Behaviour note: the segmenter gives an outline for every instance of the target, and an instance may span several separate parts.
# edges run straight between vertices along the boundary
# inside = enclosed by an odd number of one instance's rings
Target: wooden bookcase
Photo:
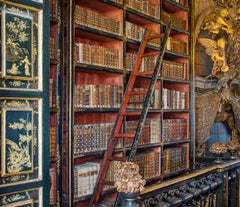
[[[63,57],[62,51],[63,47],[62,42],[62,32],[63,28],[62,23],[62,2],[58,0],[50,0],[50,57],[50,63],[49,72],[50,76],[49,83],[49,95],[50,117],[50,129],[49,144],[50,166],[49,170],[50,178],[50,206],[59,206],[62,199],[61,195],[62,177],[62,170],[61,172],[62,164],[62,128],[63,130],[62,121],[62,102],[63,84],[62,80],[63,76],[63,65],[62,61]]]
[[[103,155],[106,149],[106,144],[113,127],[127,82],[135,61],[138,48],[145,28],[158,33],[164,32],[169,21],[173,22],[173,28],[168,42],[161,73],[156,84],[154,95],[140,141],[135,162],[141,167],[141,173],[146,180],[148,185],[156,184],[173,177],[191,172],[193,129],[192,118],[193,114],[191,53],[189,49],[191,45],[190,12],[188,0],[177,1],[167,0],[150,0],[146,1],[138,0],[93,0],[89,1],[79,0],[72,1],[64,0],[64,26],[65,36],[64,65],[65,69],[64,78],[65,89],[64,104],[64,128],[63,155],[64,165],[63,194],[67,199],[63,202],[70,206],[88,206]],[[125,139],[116,144],[116,154],[128,156],[130,147]],[[154,65],[156,56],[145,57],[140,70],[151,70]],[[143,95],[133,97],[129,109],[140,109]],[[147,52],[152,53],[158,51],[161,44],[160,40],[151,42],[147,47]],[[130,131],[136,122],[133,116],[125,121],[123,128]],[[144,85],[151,79],[140,77],[135,88],[142,90]],[[109,180],[114,180],[114,163],[108,173]],[[111,193],[115,190],[106,186],[105,193]]]

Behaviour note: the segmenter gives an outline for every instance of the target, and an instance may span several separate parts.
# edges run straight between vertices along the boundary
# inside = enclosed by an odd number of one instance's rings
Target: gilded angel
[[[213,62],[213,66],[211,74],[208,76],[206,78],[214,76],[218,76],[221,71],[223,72],[227,72],[229,69],[228,65],[227,64],[225,52],[226,42],[227,41],[223,38],[216,40],[208,38],[198,38],[198,40],[200,43],[205,49],[206,54],[210,56]]]
[[[203,30],[207,30],[211,33],[216,35],[217,34],[222,30],[226,31],[227,34],[231,34],[233,33],[233,29],[229,22],[228,23],[227,18],[229,14],[229,13],[227,9],[222,9],[220,12],[220,14],[214,13],[208,16],[206,19],[202,28]]]

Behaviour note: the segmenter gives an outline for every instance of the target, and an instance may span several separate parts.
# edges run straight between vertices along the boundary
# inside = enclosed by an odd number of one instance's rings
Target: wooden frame
[[[2,10],[1,29],[2,29],[1,33],[2,49],[2,77],[7,79],[11,79],[30,80],[34,78],[34,74],[33,53],[34,50],[33,45],[33,18],[30,16],[26,16],[23,14],[17,14],[13,12],[15,11],[10,11]]]
[[[20,207],[24,206],[25,207],[33,207],[34,205],[33,201],[31,198],[30,200],[22,201],[18,202],[5,205],[1,206],[4,207]]]
[[[33,159],[33,147],[34,141],[33,134],[34,136],[33,130],[34,124],[33,109],[31,108],[14,109],[10,108],[2,108],[2,129],[1,133],[2,143],[1,155],[2,159],[1,176],[8,176],[16,174],[21,174],[32,173],[34,168]]]

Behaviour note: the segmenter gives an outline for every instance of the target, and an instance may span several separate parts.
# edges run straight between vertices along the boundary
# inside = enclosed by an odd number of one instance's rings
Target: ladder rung
[[[140,112],[122,112],[121,115],[124,116],[138,116],[142,113]]]
[[[129,95],[136,95],[147,94],[147,90],[142,90],[140,91],[135,91],[129,92]]]
[[[135,75],[140,76],[152,75],[153,73],[153,72],[151,69],[150,71],[146,71],[140,72],[135,73]]]
[[[135,134],[122,134],[118,133],[120,134],[115,134],[114,137],[121,138],[134,138],[135,136]]]
[[[148,40],[157,39],[158,38],[162,38],[164,35],[164,33],[160,33],[162,34],[150,34],[149,37],[145,38]]]
[[[103,180],[99,182],[103,185],[107,185],[114,186],[114,182],[113,181],[109,181]]]
[[[113,161],[123,161],[121,162],[127,161],[127,158],[125,157],[109,157],[108,160]]]
[[[139,137],[144,126],[145,121],[148,112],[149,104],[151,100],[148,95],[151,95],[154,91],[155,85],[158,78],[157,73],[161,71],[161,67],[158,67],[162,61],[166,48],[167,42],[167,38],[169,37],[171,29],[171,24],[169,24],[165,33],[166,34],[161,34],[153,32],[146,30],[140,45],[134,69],[131,74],[126,89],[117,118],[115,125],[113,129],[113,133],[109,140],[108,145],[108,149],[105,154],[104,158],[99,174],[94,191],[93,197],[90,202],[90,206],[96,206],[100,199],[101,193],[104,189],[104,185],[115,186],[113,181],[106,180],[107,175],[107,171],[111,162],[115,160],[118,161],[131,160],[135,157],[137,146],[138,148]],[[129,153],[127,157],[117,157],[114,153],[114,145],[117,138],[133,137],[132,133],[127,134],[122,132],[122,126],[124,119],[128,116],[134,116],[138,119],[139,123],[134,133],[136,133],[132,140],[132,145]],[[141,61],[144,56],[156,55],[156,53],[153,54],[153,49],[152,52],[144,52],[146,47],[149,40],[150,40],[163,37],[160,41],[161,43],[156,60],[157,65],[153,68],[148,68],[154,71],[139,72]],[[148,76],[151,84],[147,90],[147,94],[145,91],[138,92],[133,90],[137,76]],[[146,93],[147,95],[143,105],[141,109],[132,109],[130,95]],[[114,206],[118,206],[119,202],[119,195],[117,192],[115,200]]]
[[[154,56],[158,55],[158,52],[151,52],[149,53],[145,53],[141,56],[144,57]]]

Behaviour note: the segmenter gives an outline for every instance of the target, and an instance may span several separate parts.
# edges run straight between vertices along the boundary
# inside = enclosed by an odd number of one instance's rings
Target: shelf
[[[185,5],[183,4],[177,3],[176,1],[172,0],[164,0],[162,1],[163,7],[163,9],[166,10],[173,12],[177,11],[181,11],[184,10],[189,12],[189,8],[187,7],[188,5],[183,6]],[[187,1],[183,1],[187,3],[189,2]]]
[[[183,140],[175,141],[163,143],[164,148],[165,147],[172,146],[178,144],[176,145],[180,144],[185,143],[190,143],[191,140],[189,139],[185,139]]]
[[[119,4],[113,1],[107,0],[93,0],[89,1],[75,0],[75,4],[78,5],[85,6],[83,7],[92,8],[90,9],[100,12],[98,13],[103,13],[111,11],[117,9],[122,9],[123,7]]]
[[[176,32],[174,33],[178,34],[181,34],[190,35],[190,32],[187,31],[183,29],[178,28],[173,26],[172,28],[173,32],[172,33]],[[163,23],[162,21],[162,25],[165,26],[168,24],[164,22]]]
[[[123,36],[111,33],[110,32],[101,30],[86,26],[80,25],[76,25],[76,36],[84,37],[88,37],[90,35],[89,39],[94,39],[95,41],[96,37],[97,36],[95,35],[100,36],[97,38],[99,41],[103,41],[108,42],[106,41],[111,41],[111,39],[114,39],[122,41],[123,40]],[[101,36],[103,37],[99,37]]]
[[[174,52],[167,50],[166,52],[166,56],[171,56],[171,57],[175,56],[177,58],[185,58],[189,59],[191,57],[189,55],[185,55]]]
[[[79,70],[89,70],[89,72],[92,71],[105,72],[116,73],[123,74],[123,70],[122,69],[118,69],[106,67],[94,65],[87,64],[81,63],[76,63],[75,66],[76,69]]]
[[[100,1],[105,2],[111,5],[118,6],[116,7],[123,8],[123,0],[102,0]]]
[[[96,30],[97,29],[87,28],[87,30],[83,30],[84,27],[77,27],[75,34],[77,38],[78,37],[84,39],[93,40],[97,42],[100,42],[105,43],[112,42],[114,39],[120,41],[123,39],[119,36],[115,35],[102,31]]]
[[[150,16],[135,10],[131,8],[127,8],[127,18],[131,18],[131,15],[135,15],[134,16],[139,18],[137,19],[145,19],[145,22],[147,22],[147,20],[152,22],[159,23],[160,19],[156,18]],[[136,18],[135,20],[137,20]]]

